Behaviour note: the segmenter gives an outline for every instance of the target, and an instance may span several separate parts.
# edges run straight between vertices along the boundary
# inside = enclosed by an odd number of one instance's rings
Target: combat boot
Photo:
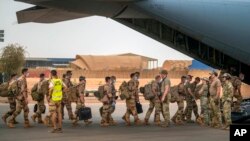
[[[37,115],[35,114],[31,116],[32,121],[35,122],[36,122]]]
[[[24,128],[30,128],[31,127],[29,121],[28,120],[24,122]]]
[[[39,117],[38,120],[38,124],[43,124],[43,121],[41,117]]]
[[[85,124],[86,126],[92,124],[92,121],[87,120],[86,122],[85,120]]]
[[[135,121],[135,125],[142,125],[142,123],[140,119],[136,119]]]
[[[19,124],[20,123],[16,121],[16,120],[15,118],[13,123],[15,124]]]
[[[15,128],[14,124],[13,123],[9,123],[6,125],[10,128]]]
[[[7,121],[7,116],[5,114],[3,117],[2,115],[2,119],[6,125]]]
[[[73,120],[72,124],[73,126],[77,126],[78,124],[78,120],[74,119],[76,120]]]
[[[128,118],[126,118],[125,114],[122,118],[125,122],[126,126],[130,126],[131,124],[130,123],[130,119]]]
[[[175,124],[177,124],[176,119],[172,118],[171,121]]]
[[[118,124],[113,120],[108,123],[112,126],[114,126]]]
[[[110,125],[106,122],[105,122],[101,124],[101,127],[108,127]]]
[[[144,124],[146,125],[150,125],[149,122],[149,120],[148,119],[144,119]]]

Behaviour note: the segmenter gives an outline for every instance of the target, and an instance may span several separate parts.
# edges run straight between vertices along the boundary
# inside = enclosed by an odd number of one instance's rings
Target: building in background
[[[64,68],[69,67],[69,64],[70,62],[76,60],[72,58],[27,58],[26,57],[25,62],[26,60],[25,67],[30,68]]]
[[[70,63],[70,65],[73,69],[80,70],[98,71],[103,70],[105,71],[110,70],[122,71],[127,70],[146,70],[158,68],[158,60],[153,58],[142,56],[130,53],[126,53],[128,54],[112,55],[106,55],[108,56],[101,55],[97,56],[91,55],[76,55],[76,59]]]

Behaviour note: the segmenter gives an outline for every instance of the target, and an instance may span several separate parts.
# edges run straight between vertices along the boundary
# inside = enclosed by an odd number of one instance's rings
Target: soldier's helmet
[[[231,75],[228,73],[226,73],[221,76],[224,77],[227,79],[231,79]]]

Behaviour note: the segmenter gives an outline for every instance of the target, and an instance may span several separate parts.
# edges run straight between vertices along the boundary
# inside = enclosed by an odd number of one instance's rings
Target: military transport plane
[[[250,84],[250,26],[250,0],[15,0],[35,5],[34,7],[17,12],[18,23],[34,22],[41,23],[53,23],[95,15],[108,17],[163,43],[170,47],[194,58],[204,63],[216,68],[223,69],[234,70],[235,76],[241,72],[245,74],[245,82]]]

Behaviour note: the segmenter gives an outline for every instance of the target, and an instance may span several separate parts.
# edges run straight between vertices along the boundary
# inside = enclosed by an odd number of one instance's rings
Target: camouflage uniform
[[[111,109],[110,107],[111,113],[109,114],[113,114],[115,110],[115,105],[114,105],[116,102],[116,98],[115,100],[116,96],[116,92],[115,85],[113,82],[111,85],[111,90],[112,96],[110,104],[111,104]],[[110,116],[109,123],[110,124],[115,125],[116,123],[112,117],[113,116]]]
[[[233,87],[231,82],[227,81],[223,86],[223,93],[222,100],[223,110],[223,114],[225,121],[225,127],[229,127],[232,122],[231,119],[231,107],[233,95]]]
[[[74,116],[72,110],[71,101],[69,101],[67,94],[68,93],[63,92],[62,107],[61,105],[62,109],[61,112],[62,110],[62,115],[64,118],[64,107],[65,105],[68,112],[69,119],[73,120],[74,118]],[[72,82],[69,80],[71,79],[65,78],[63,81],[67,88],[69,88],[73,86]]]
[[[32,116],[33,121],[37,120],[35,119],[38,118],[38,123],[43,123],[42,119],[42,115],[46,108],[44,101],[44,99],[40,100],[42,101],[37,101],[37,109],[36,113]],[[43,81],[38,82],[37,87],[38,91],[42,91],[41,92],[45,97],[45,95],[48,96],[49,89],[48,85],[49,87],[49,82],[47,80],[43,80]]]
[[[16,110],[16,97],[8,97],[8,101],[10,109],[9,111],[4,114],[2,118],[4,121],[5,123],[6,121],[6,119],[12,115]],[[10,84],[14,82],[16,80],[13,80],[9,82]],[[15,119],[14,122],[16,122]]]
[[[76,119],[75,119],[73,124],[74,124],[76,125],[78,121],[78,117],[79,109],[85,107],[85,102],[84,98],[82,102],[81,97],[84,97],[86,84],[84,83],[79,83],[77,87],[77,92],[78,90],[77,95],[78,99],[77,100],[75,113],[76,117]],[[84,121],[86,125],[92,123],[92,122],[88,120],[84,120]]]
[[[19,91],[16,98],[17,100],[17,105],[16,110],[12,115],[9,121],[8,120],[9,126],[10,127],[14,127],[13,124],[15,119],[21,112],[23,109],[24,115],[25,127],[29,127],[30,125],[29,126],[29,121],[28,117],[29,111],[28,105],[25,100],[25,96],[27,100],[28,95],[27,82],[25,77],[23,76],[21,77],[17,80],[18,82]]]
[[[222,123],[220,107],[220,101],[218,97],[217,96],[217,88],[220,87],[221,87],[221,83],[219,79],[217,78],[216,77],[214,81],[212,81],[212,82],[209,89],[210,97],[210,106],[209,104],[211,112],[211,114],[210,112],[212,118],[211,125],[213,127],[220,128]]]
[[[187,83],[185,86],[186,98],[187,105],[184,112],[184,116],[185,116],[187,121],[191,121],[192,114],[192,110],[194,112],[196,119],[199,117],[198,111],[198,107],[196,102],[194,96],[189,93],[188,90],[189,89],[193,92],[194,92],[196,85],[194,81],[193,83],[189,84],[191,83]]]
[[[237,98],[236,99],[236,101],[233,107],[233,111],[239,112],[240,110],[240,105],[242,101],[242,99],[243,99],[241,94],[238,92],[241,91],[241,84],[242,84],[241,80],[237,77],[235,79],[234,77],[232,84],[234,89],[233,93],[233,97]]]
[[[159,85],[157,81],[153,81],[152,84],[152,90],[155,95],[155,97],[154,98],[149,100],[150,101],[149,108],[146,114],[145,118],[145,122],[149,122],[148,121],[155,107],[155,113],[154,122],[158,125],[159,125],[161,121],[160,121],[161,105],[159,94],[160,93],[160,89]]]
[[[201,90],[200,101],[201,111],[200,115],[202,124],[209,125],[210,123],[209,113],[208,108],[208,86],[207,84],[203,84]]]
[[[179,94],[177,103],[178,107],[178,109],[174,116],[172,118],[173,121],[178,124],[182,124],[183,122],[183,118],[184,106],[185,92],[185,88],[184,83],[180,83],[178,86],[178,94]]]
[[[136,81],[132,80],[131,79],[128,83],[128,87],[130,98],[125,100],[127,101],[126,102],[127,110],[124,117],[125,117],[125,119],[127,123],[127,125],[130,125],[130,115],[132,114],[134,117],[135,123],[138,123],[138,125],[140,121],[138,115],[136,107],[136,100],[140,99],[139,98],[138,94],[137,90],[138,92]]]
[[[161,93],[164,94],[165,90],[165,88],[168,84],[169,88],[169,91],[164,100],[162,103],[162,111],[163,117],[165,121],[164,120],[163,126],[168,126],[170,123],[170,116],[169,105],[171,96],[170,93],[171,84],[170,80],[166,77],[166,79],[165,77],[161,83]]]
[[[113,118],[111,116],[111,106],[110,102],[112,98],[111,87],[109,84],[105,84],[104,87],[104,98],[102,98],[107,100],[103,101],[102,112],[101,114],[102,116],[101,126],[108,126],[109,124],[109,119]]]

